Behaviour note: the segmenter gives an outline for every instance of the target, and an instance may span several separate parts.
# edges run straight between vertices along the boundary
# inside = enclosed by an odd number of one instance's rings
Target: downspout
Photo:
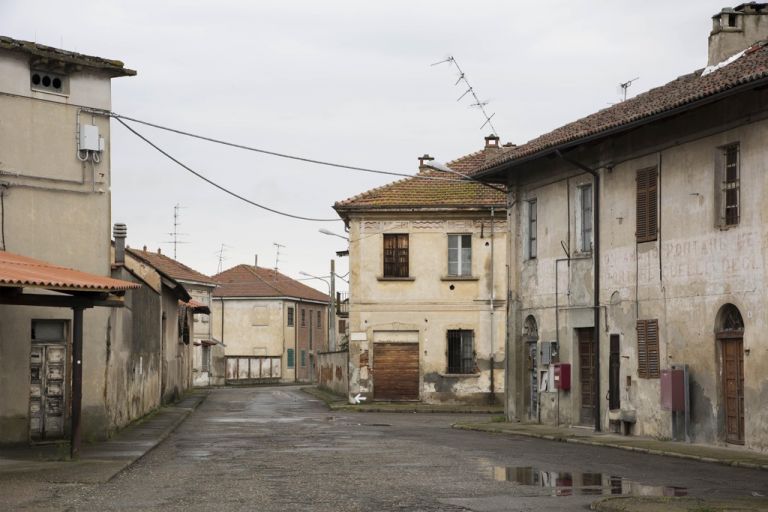
[[[491,215],[490,238],[491,248],[490,283],[489,305],[490,311],[490,359],[489,357],[490,366],[489,400],[491,404],[495,403],[494,373],[495,357],[495,324],[494,310],[495,288],[494,276],[495,276],[494,250],[495,246],[494,238],[495,224],[495,209],[491,205]]]
[[[561,159],[592,175],[594,184],[593,234],[594,238],[593,259],[593,291],[594,337],[595,348],[594,353],[594,370],[595,374],[594,383],[595,400],[594,409],[594,427],[596,432],[601,431],[600,403],[600,320],[600,197],[600,177],[598,172],[577,161],[571,159],[562,154],[559,150],[555,150],[556,155]]]

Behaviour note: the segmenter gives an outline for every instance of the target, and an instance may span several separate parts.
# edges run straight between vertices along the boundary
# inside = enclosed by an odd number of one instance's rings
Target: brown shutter
[[[646,320],[638,320],[636,328],[637,332],[637,342],[638,364],[638,378],[647,378],[648,376],[647,346],[646,331]]]
[[[636,231],[637,243],[642,242],[657,240],[658,212],[658,198],[657,194],[658,186],[658,173],[656,168],[638,170],[636,177],[637,184],[636,223]]]
[[[636,328],[637,332],[638,350],[638,377],[643,378],[658,378],[660,375],[659,333],[658,328],[658,319],[651,320],[638,320]]]

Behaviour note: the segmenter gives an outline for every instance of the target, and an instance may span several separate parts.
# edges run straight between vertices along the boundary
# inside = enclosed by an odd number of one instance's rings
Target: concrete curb
[[[671,451],[659,450],[613,443],[609,441],[597,441],[573,437],[559,436],[522,431],[513,431],[491,427],[484,427],[454,423],[451,428],[462,430],[485,432],[499,434],[528,437],[560,442],[585,445],[605,447],[629,451],[670,457],[724,465],[734,467],[763,470],[768,471],[768,464],[761,464],[735,460],[693,455]]]
[[[313,387],[302,387],[301,391],[324,402],[330,411],[334,411],[364,413],[402,413],[447,414],[504,414],[503,408],[486,408],[475,406],[459,406],[442,408],[442,406],[430,406],[430,404],[397,404],[391,408],[369,404],[352,405],[347,403],[337,396]]]

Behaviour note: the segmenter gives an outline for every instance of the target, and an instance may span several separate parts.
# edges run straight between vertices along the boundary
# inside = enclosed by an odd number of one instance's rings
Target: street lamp
[[[335,261],[331,259],[331,273],[328,281],[326,278],[313,275],[303,271],[298,273],[311,279],[317,279],[322,281],[329,287],[328,320],[328,343],[329,351],[335,351],[336,347],[336,341],[334,305],[335,285]]]
[[[324,228],[322,228],[318,231],[322,234],[328,235],[331,236],[335,236],[343,239],[349,241],[349,238],[345,236],[338,234]]]

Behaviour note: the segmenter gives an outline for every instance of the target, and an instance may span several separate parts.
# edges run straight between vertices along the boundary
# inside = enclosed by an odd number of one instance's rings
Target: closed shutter
[[[656,168],[638,170],[636,179],[637,183],[636,224],[636,237],[638,243],[642,242],[653,241],[657,239],[658,214],[658,196],[657,192],[658,188],[658,173]]]
[[[659,343],[658,320],[637,320],[637,327],[638,355],[638,376],[641,378],[658,378],[660,375],[660,362]]]
[[[374,399],[379,400],[419,400],[419,358],[418,343],[393,343],[379,342],[374,344],[374,363],[373,367]]]

